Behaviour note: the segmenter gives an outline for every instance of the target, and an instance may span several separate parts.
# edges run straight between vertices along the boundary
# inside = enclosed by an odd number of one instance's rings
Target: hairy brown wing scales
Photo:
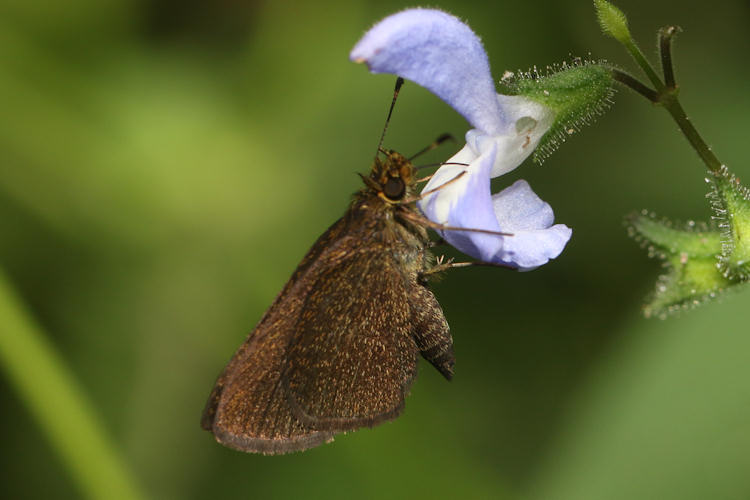
[[[302,425],[289,408],[287,397],[281,387],[281,371],[285,364],[286,351],[293,336],[294,326],[302,306],[302,299],[309,291],[323,267],[310,265],[319,260],[330,261],[327,266],[335,266],[335,258],[326,257],[335,253],[345,219],[342,218],[331,226],[318,240],[304,258],[293,275],[251,333],[232,358],[218,379],[205,408],[201,424],[204,429],[212,431],[219,442],[228,446],[245,451],[274,454],[300,450],[315,446],[331,439],[333,434],[326,432],[319,432]]]
[[[391,254],[383,252],[373,252],[359,256],[368,262],[352,261],[333,271],[340,276],[335,282],[323,276],[320,282],[321,289],[306,299],[305,310],[314,321],[302,316],[296,328],[296,337],[288,353],[289,371],[287,380],[292,401],[298,417],[307,425],[320,430],[346,431],[373,424],[397,416],[402,407],[405,395],[416,373],[417,348],[410,327],[410,309],[404,275],[393,265]],[[367,294],[360,293],[362,283],[367,287]],[[342,282],[341,275],[349,278]]]
[[[393,256],[415,251],[405,246],[394,251],[386,245],[356,248],[345,229],[348,220],[345,215],[318,239],[253,332],[238,350],[218,380],[204,411],[202,426],[213,433],[222,444],[245,451],[273,454],[302,450],[330,441],[335,433],[372,425],[396,417],[402,410],[405,396],[416,373],[416,353],[420,352],[448,378],[452,376],[453,357],[452,342],[441,308],[430,291],[417,282],[421,265],[405,266]]]

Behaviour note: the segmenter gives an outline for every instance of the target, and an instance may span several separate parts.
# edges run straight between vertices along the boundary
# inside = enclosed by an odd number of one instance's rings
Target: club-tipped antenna
[[[378,146],[376,153],[376,159],[379,152],[384,152],[382,146],[384,139],[389,123],[399,92],[401,88],[404,83],[404,78],[398,77],[395,85],[392,102],[390,106],[389,110],[382,133]]]

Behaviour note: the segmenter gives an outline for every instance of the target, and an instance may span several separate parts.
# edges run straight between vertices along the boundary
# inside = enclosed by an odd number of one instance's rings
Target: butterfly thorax
[[[395,151],[387,151],[385,159],[376,158],[369,176],[361,175],[366,187],[355,193],[349,215],[360,222],[368,233],[374,237],[382,239],[386,243],[423,249],[428,240],[427,233],[423,226],[413,222],[420,217],[414,198],[416,183],[415,168],[407,158]]]

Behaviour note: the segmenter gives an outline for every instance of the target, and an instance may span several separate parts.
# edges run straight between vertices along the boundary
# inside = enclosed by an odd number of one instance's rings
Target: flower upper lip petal
[[[371,71],[377,73],[392,73],[420,84],[444,100],[463,116],[475,127],[490,135],[506,131],[511,125],[504,115],[497,98],[487,56],[479,39],[469,27],[457,18],[442,11],[431,9],[409,9],[387,17],[371,28],[350,52],[350,59],[356,62],[365,62]]]

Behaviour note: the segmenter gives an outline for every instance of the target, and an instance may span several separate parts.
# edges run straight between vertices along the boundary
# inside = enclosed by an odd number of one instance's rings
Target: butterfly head
[[[369,176],[362,175],[363,180],[368,187],[380,198],[389,204],[399,204],[412,191],[415,184],[415,169],[411,162],[401,154],[394,151],[384,151],[385,159],[376,158],[371,172]]]

